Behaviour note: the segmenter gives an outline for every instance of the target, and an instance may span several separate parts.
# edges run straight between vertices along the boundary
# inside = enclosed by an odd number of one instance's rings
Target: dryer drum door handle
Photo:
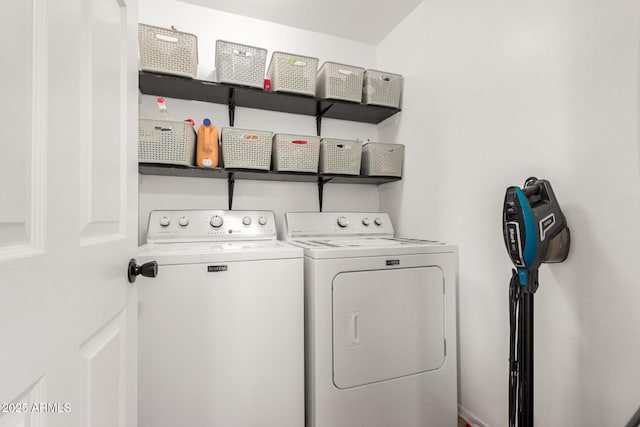
[[[360,335],[360,312],[348,313],[348,335],[349,333],[348,342],[348,346],[358,346],[361,344]]]
[[[135,283],[137,276],[141,275],[145,277],[157,277],[158,269],[158,265],[156,261],[152,261],[145,263],[141,265],[138,265],[136,260],[132,258],[129,262],[127,269],[127,275],[129,283]]]

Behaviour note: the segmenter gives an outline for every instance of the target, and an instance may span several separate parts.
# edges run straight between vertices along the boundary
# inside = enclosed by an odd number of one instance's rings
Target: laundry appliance
[[[276,240],[276,225],[273,211],[182,210],[178,211],[154,211],[150,213],[147,243],[139,248],[138,258],[140,262],[158,261],[157,277],[139,285],[139,427],[303,427],[304,420],[303,251],[299,248]]]
[[[388,215],[383,213],[346,212],[332,213],[291,212],[285,214],[285,232],[287,241],[304,248],[305,299],[306,427],[440,427],[457,425],[456,277],[457,273],[457,250],[455,246],[431,241],[394,237],[394,230]]]

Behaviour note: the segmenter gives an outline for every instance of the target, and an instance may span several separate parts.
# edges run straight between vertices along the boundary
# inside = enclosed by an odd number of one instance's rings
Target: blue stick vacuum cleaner
[[[570,244],[570,233],[564,216],[549,181],[533,177],[527,179],[523,187],[507,187],[503,209],[503,233],[507,250],[515,267],[511,278],[509,294],[510,325],[509,390],[509,427],[533,427],[533,405],[534,383],[533,355],[534,311],[533,297],[538,287],[538,269],[542,263],[556,263],[564,261],[568,256]]]

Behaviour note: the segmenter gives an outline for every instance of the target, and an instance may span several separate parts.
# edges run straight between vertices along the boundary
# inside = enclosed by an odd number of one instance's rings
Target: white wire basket
[[[368,176],[386,176],[401,177],[402,173],[404,154],[404,145],[400,144],[396,144],[372,142],[368,142],[363,145],[362,152],[362,174]]]
[[[304,56],[281,52],[273,52],[267,72],[267,78],[270,80],[272,91],[278,91],[295,93],[314,96],[316,92],[316,77],[318,62],[317,58]]]
[[[218,82],[227,83],[262,88],[264,84],[264,77],[265,71],[267,50],[262,48],[244,45],[228,41],[216,40],[216,47],[215,62]]]
[[[362,142],[358,141],[327,138],[322,138],[320,144],[319,169],[319,173],[334,174],[359,175],[360,173],[362,150]]]
[[[267,131],[223,127],[221,133],[223,163],[225,168],[236,168],[249,169],[270,170],[273,132]]]
[[[399,108],[402,89],[403,79],[401,75],[374,70],[367,70],[364,72],[363,93],[362,103],[367,104],[371,104]]]
[[[361,103],[363,82],[364,68],[331,62],[324,62],[317,74],[317,88],[316,93],[318,97],[328,99],[336,99],[356,102]]]
[[[142,70],[175,75],[186,77],[195,78],[197,73],[198,60],[197,47],[197,37],[193,34],[181,32],[174,30],[143,24],[138,24],[138,33],[141,68]]]
[[[192,125],[187,122],[182,122],[147,119],[139,119],[138,152],[138,158],[140,163],[157,163],[190,166],[194,165],[196,142],[196,134]]]
[[[318,170],[320,143],[320,138],[315,136],[310,136],[286,134],[276,133],[273,139],[273,169],[277,171],[308,172],[316,173]]]

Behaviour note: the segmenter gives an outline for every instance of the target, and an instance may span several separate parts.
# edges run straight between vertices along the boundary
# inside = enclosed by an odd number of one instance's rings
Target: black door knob
[[[158,265],[156,261],[148,262],[138,266],[136,259],[130,259],[128,266],[128,277],[129,283],[135,283],[137,275],[141,275],[145,277],[156,277],[158,270]]]

